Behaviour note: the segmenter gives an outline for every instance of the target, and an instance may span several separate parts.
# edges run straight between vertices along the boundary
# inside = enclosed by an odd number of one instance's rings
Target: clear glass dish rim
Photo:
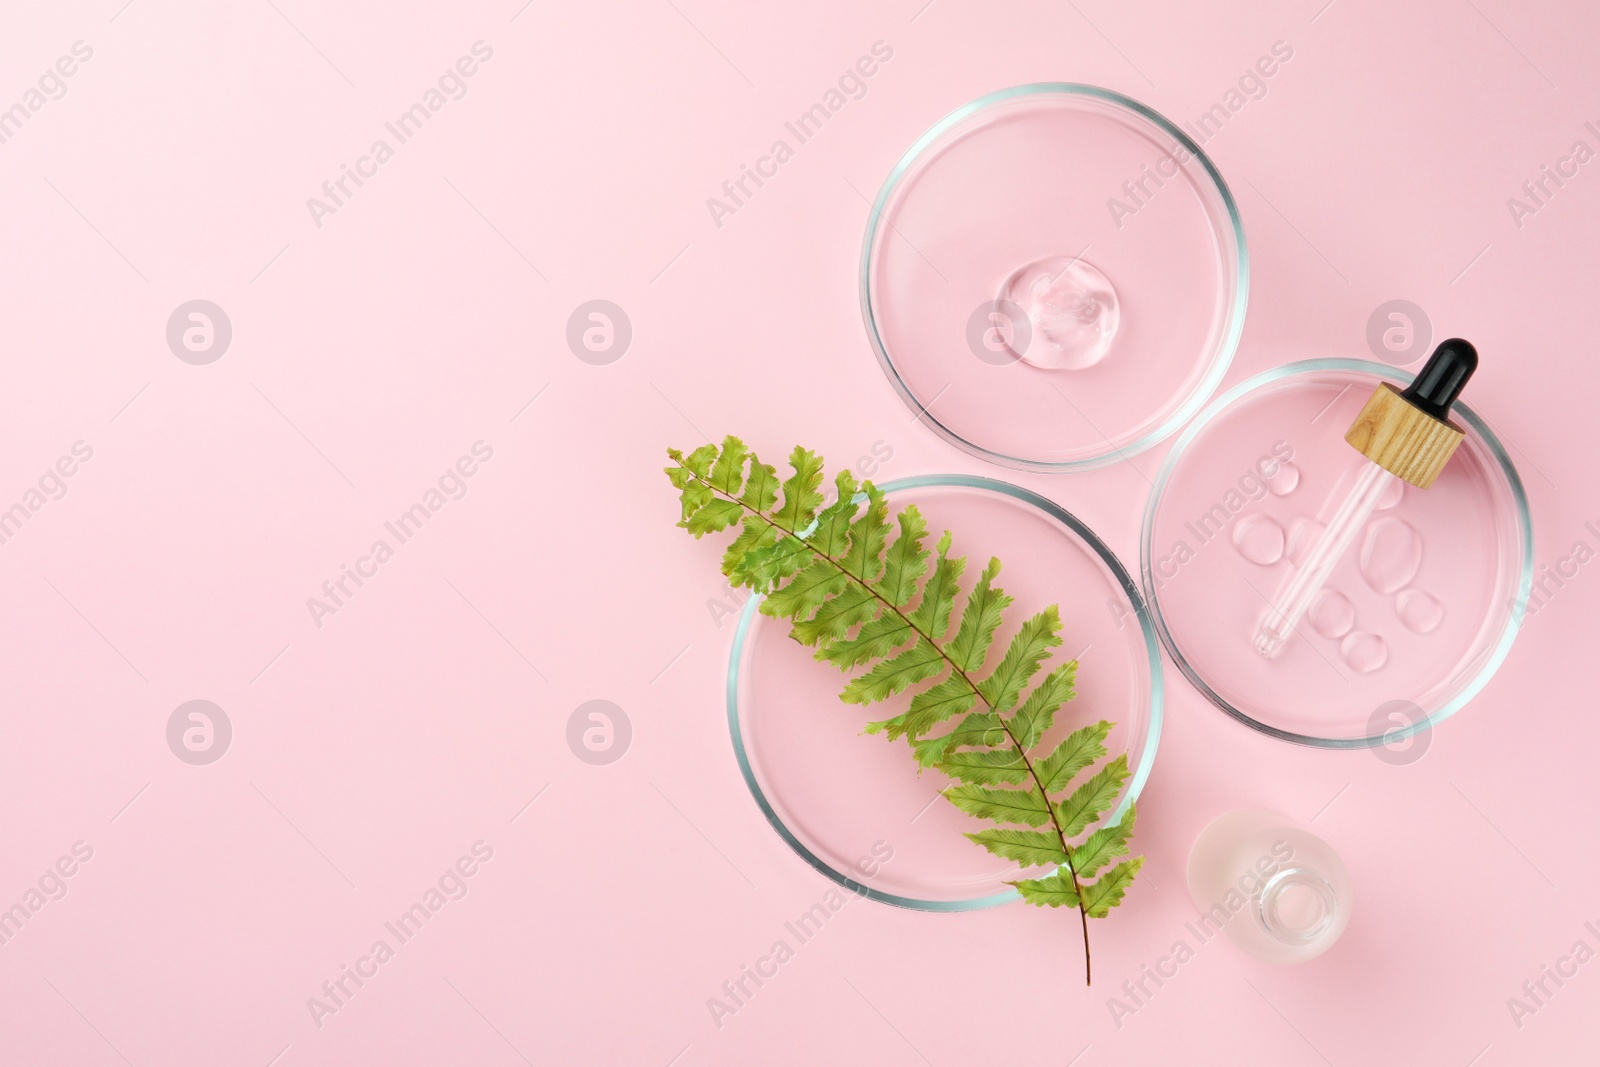
[[[1143,791],[1157,752],[1164,716],[1164,676],[1159,644],[1149,608],[1138,585],[1110,548],[1083,522],[1050,499],[1012,483],[981,476],[946,474],[903,477],[879,485],[886,496],[902,490],[921,488],[973,488],[995,492],[1032,505],[1067,528],[1098,555],[1121,586],[1140,624],[1148,667],[1150,688],[1149,724],[1139,762],[1124,797],[1107,819],[1118,821]],[[863,885],[818,857],[787,827],[761,788],[746,750],[739,720],[738,687],[745,644],[762,595],[750,594],[740,614],[732,642],[726,684],[726,705],[731,739],[739,769],[750,792],[772,828],[807,864],[835,883],[862,897],[909,909],[930,912],[958,912],[985,909],[1021,899],[1016,890],[1008,889],[985,896],[951,901],[924,900],[880,891]]]
[[[1263,723],[1236,708],[1211,688],[1200,676],[1180,650],[1169,629],[1156,592],[1152,562],[1153,525],[1157,509],[1179,460],[1199,433],[1240,398],[1257,389],[1294,376],[1325,371],[1346,371],[1369,375],[1404,386],[1414,380],[1414,372],[1379,362],[1346,358],[1319,358],[1289,363],[1255,375],[1218,397],[1179,435],[1166,456],[1149,495],[1142,524],[1140,546],[1140,574],[1160,639],[1182,674],[1211,703],[1236,720],[1271,737],[1311,747],[1334,749],[1365,749],[1396,743],[1435,726],[1465,706],[1485,687],[1509,653],[1519,628],[1513,615],[1478,674],[1455,697],[1417,723],[1377,735],[1354,738],[1334,738],[1293,732]],[[1504,473],[1512,495],[1521,542],[1521,565],[1516,602],[1526,603],[1533,575],[1533,534],[1529,502],[1514,464],[1492,429],[1463,401],[1456,401],[1451,414],[1469,426],[1483,442]]]
[[[1044,473],[1057,473],[1105,467],[1152,447],[1184,425],[1209,400],[1231,364],[1242,333],[1249,293],[1250,267],[1245,234],[1237,204],[1225,180],[1203,149],[1187,134],[1160,113],[1123,93],[1084,83],[1042,82],[1015,86],[986,94],[952,111],[927,130],[911,145],[891,170],[872,205],[860,257],[859,296],[866,331],[882,369],[904,402],[942,437],[968,453],[1002,467]],[[921,403],[895,368],[880,334],[871,299],[872,252],[885,207],[898,190],[907,172],[941,136],[971,115],[1005,101],[1041,94],[1090,97],[1127,109],[1172,137],[1203,166],[1222,202],[1231,225],[1235,247],[1234,296],[1228,331],[1213,353],[1211,368],[1193,391],[1162,424],[1126,447],[1112,444],[1108,453],[1083,459],[1051,462],[1014,457],[980,446],[949,429]]]

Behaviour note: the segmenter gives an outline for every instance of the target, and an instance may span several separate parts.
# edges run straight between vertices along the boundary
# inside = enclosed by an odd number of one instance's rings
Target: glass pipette
[[[1380,383],[1344,437],[1365,459],[1352,487],[1308,553],[1272,601],[1254,636],[1254,648],[1269,659],[1280,652],[1396,477],[1423,490],[1430,487],[1465,435],[1449,419],[1450,408],[1477,367],[1477,350],[1463,339],[1442,341],[1412,383],[1403,392],[1386,383]]]

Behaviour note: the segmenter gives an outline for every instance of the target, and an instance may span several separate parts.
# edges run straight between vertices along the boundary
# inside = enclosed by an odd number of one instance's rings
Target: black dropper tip
[[[1478,366],[1478,355],[1474,346],[1463,339],[1452,338],[1439,343],[1422,369],[1401,395],[1415,407],[1438,420],[1447,421],[1451,407]]]

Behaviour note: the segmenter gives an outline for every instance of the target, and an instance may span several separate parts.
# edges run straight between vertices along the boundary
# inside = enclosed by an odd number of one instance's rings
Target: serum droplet
[[[1120,309],[1115,291],[1106,276],[1092,265],[1077,257],[1057,256],[1036,261],[1014,272],[1001,287],[1001,297],[1018,305],[1030,318],[1033,335],[1026,352],[1016,353],[1025,363],[1044,369],[1084,369],[1103,360],[1120,325]]]
[[[1266,566],[1276,563],[1283,557],[1285,544],[1285,533],[1281,525],[1271,518],[1261,515],[1248,515],[1243,517],[1234,525],[1231,536],[1232,543],[1244,558],[1256,564]]]
[[[1410,630],[1419,634],[1429,634],[1439,627],[1444,617],[1444,607],[1435,597],[1419,589],[1405,589],[1398,596],[1396,602],[1396,611],[1403,624]]]
[[[1341,638],[1350,632],[1354,625],[1356,615],[1354,606],[1350,600],[1342,594],[1330,589],[1324,589],[1313,603],[1309,613],[1310,625],[1322,636],[1330,638]]]
[[[1296,488],[1300,481],[1300,472],[1298,467],[1286,461],[1280,461],[1274,471],[1263,476],[1263,480],[1271,493],[1280,497],[1286,496]]]
[[[1367,529],[1359,557],[1360,570],[1371,588],[1380,593],[1391,594],[1405,587],[1419,572],[1422,555],[1422,541],[1416,530],[1403,520],[1390,516],[1376,521]]]
[[[1387,661],[1388,653],[1386,642],[1379,635],[1363,631],[1357,631],[1347,635],[1342,642],[1340,648],[1341,654],[1348,666],[1359,673],[1371,673],[1383,667]]]

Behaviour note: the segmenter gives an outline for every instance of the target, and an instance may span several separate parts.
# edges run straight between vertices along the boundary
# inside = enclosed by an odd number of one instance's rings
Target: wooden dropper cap
[[[1412,383],[1403,391],[1385,382],[1378,386],[1345,435],[1346,441],[1375,463],[1417,488],[1429,489],[1462,440],[1465,432],[1449,419],[1450,408],[1479,364],[1476,349],[1467,341],[1453,338],[1441,342]]]

